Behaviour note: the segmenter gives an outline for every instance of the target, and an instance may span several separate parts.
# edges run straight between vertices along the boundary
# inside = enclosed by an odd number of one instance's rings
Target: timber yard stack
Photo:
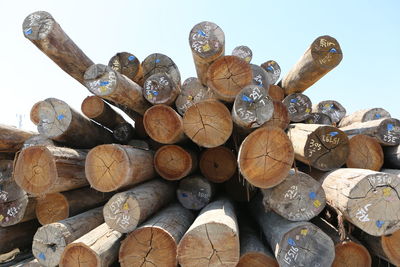
[[[400,122],[382,108],[370,108],[346,116],[346,109],[337,101],[329,100],[314,104],[303,92],[337,66],[343,58],[339,43],[329,35],[316,38],[300,59],[278,83],[281,67],[272,59],[260,65],[251,64],[252,52],[247,46],[237,46],[231,55],[226,55],[224,32],[214,23],[202,22],[194,26],[189,35],[189,42],[198,77],[183,81],[177,66],[171,58],[159,53],[151,54],[141,62],[132,53],[122,52],[112,57],[108,65],[94,64],[65,33],[49,13],[41,11],[30,14],[23,23],[23,35],[67,73],[87,88],[92,95],[82,100],[82,114],[60,99],[49,98],[34,104],[31,110],[31,119],[37,126],[39,134],[0,125],[0,252],[3,262],[0,266],[108,266],[118,263],[123,266],[291,266],[375,266],[391,263],[400,266],[400,169]],[[3,259],[14,257],[9,263]]]

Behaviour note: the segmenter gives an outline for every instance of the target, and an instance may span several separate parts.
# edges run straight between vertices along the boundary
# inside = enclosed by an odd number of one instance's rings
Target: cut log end
[[[390,261],[391,262],[396,265],[400,265],[400,231],[397,231],[393,233],[393,234],[381,237],[381,242],[382,248],[384,251],[387,257]]]
[[[105,107],[105,103],[104,102],[100,97],[94,96],[89,96],[85,98],[81,105],[81,109],[84,114],[89,118],[95,118],[101,115],[102,114]]]
[[[311,124],[317,124],[328,125],[332,125],[332,121],[330,117],[327,115],[323,113],[318,113],[318,112],[316,113],[310,113],[305,120],[304,123]]]
[[[313,111],[321,113],[328,115],[333,123],[338,123],[343,119],[346,114],[346,110],[339,102],[332,100],[325,100],[327,101],[322,101],[317,105],[316,110]]]
[[[248,266],[257,267],[279,267],[279,265],[275,258],[271,257],[268,257],[266,254],[262,253],[253,252],[251,253],[247,253],[241,257],[236,267],[250,267]]]
[[[32,13],[26,17],[23,23],[23,32],[25,37],[32,41],[45,39],[52,30],[54,26],[56,23],[53,17],[48,12],[42,11],[39,11]]]
[[[271,98],[275,101],[283,101],[284,97],[284,92],[282,88],[276,85],[271,84],[269,87],[268,93]]]
[[[312,110],[312,105],[311,101],[306,95],[299,93],[293,93],[295,94],[288,95],[283,101],[284,105],[287,107],[289,115],[290,120],[293,122],[299,122],[303,121],[308,117]]]
[[[237,167],[236,157],[232,150],[222,146],[218,147],[205,150],[202,154],[200,158],[199,165],[201,173],[209,180],[216,183],[221,183],[226,181],[232,177],[235,174]]]
[[[271,126],[280,128],[284,131],[288,126],[290,122],[290,120],[288,110],[286,106],[280,101],[273,101],[273,114],[271,119],[264,124],[263,123],[262,127],[267,126]]]
[[[44,197],[38,198],[36,207],[35,209],[37,218],[42,225],[48,224],[62,220],[63,220],[69,217],[69,205],[68,201],[63,194],[57,193],[47,194]]]
[[[233,49],[232,54],[234,56],[236,56],[244,60],[249,64],[252,59],[253,54],[251,49],[249,47],[242,45],[240,46],[238,46]]]
[[[99,64],[94,64],[87,69],[84,75],[85,84],[88,89],[94,94],[100,96],[106,96],[112,94],[116,90],[117,84],[117,76],[114,70],[110,67],[105,65]]]
[[[214,188],[213,184],[201,176],[190,176],[180,181],[179,186],[176,192],[178,200],[185,208],[193,210],[199,210],[206,206],[211,200],[214,194]]]
[[[143,88],[143,92],[145,99],[154,105],[159,104],[172,105],[177,97],[180,91],[180,85],[175,83],[168,74],[164,73],[156,73],[147,78],[144,84]]]
[[[340,63],[343,57],[342,51],[340,46],[338,42],[335,38],[325,35],[327,36],[321,36],[314,40],[314,41],[311,45],[311,54],[315,63],[316,64],[323,68],[333,69],[335,67]]]
[[[205,86],[196,78],[191,77],[186,79],[182,86],[180,95],[177,98],[175,102],[176,107],[179,114],[184,115],[187,109],[194,104],[206,99],[212,98],[212,94],[210,90]]]
[[[192,29],[189,35],[189,43],[193,54],[201,58],[205,59],[210,58],[214,59],[224,51],[225,41],[225,37],[223,32],[221,28],[217,25],[211,22],[205,21],[195,25]]]
[[[335,259],[333,263],[332,262],[332,267],[352,266],[356,267],[360,267],[371,266],[371,257],[367,249],[363,246],[356,243],[352,241],[347,241],[340,243],[335,246]]]
[[[269,60],[262,64],[261,63],[261,67],[267,72],[270,83],[271,84],[275,84],[278,80],[280,76],[281,72],[281,69],[279,65],[276,61],[272,60]]]
[[[82,243],[74,243],[67,246],[63,253],[62,257],[60,261],[60,267],[73,267],[77,266],[94,267],[101,267],[101,262],[98,256],[86,245]]]
[[[39,108],[40,104],[44,101],[40,101],[36,103],[32,106],[30,113],[30,119],[33,124],[38,125],[40,121],[39,112]]]
[[[38,107],[39,111],[38,113],[40,121],[39,120],[38,129],[39,133],[44,135],[50,138],[56,138],[62,135],[69,127],[71,123],[72,119],[72,112],[69,106],[63,101],[56,99],[52,98],[46,100],[39,103]]]
[[[369,136],[363,135],[354,135],[349,141],[349,153],[348,158],[346,162],[346,166],[350,168],[355,168],[368,169],[378,171],[381,169],[384,162],[384,157],[383,150],[380,144],[373,138]]]
[[[120,52],[122,53],[118,53],[111,58],[108,64],[108,66],[112,68],[114,70],[128,77],[128,78],[142,86],[143,84],[143,74],[141,65],[139,59],[132,54],[130,53],[124,52]]]
[[[154,157],[154,163],[155,169],[160,176],[167,180],[179,180],[188,175],[196,163],[192,161],[192,157],[190,153],[184,149],[179,146],[175,145],[166,145],[157,150]]]

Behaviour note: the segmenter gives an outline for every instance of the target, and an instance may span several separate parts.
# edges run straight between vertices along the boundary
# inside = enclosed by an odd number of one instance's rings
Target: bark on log
[[[16,248],[22,249],[26,248],[31,247],[33,237],[37,229],[41,225],[36,221],[30,221],[7,227],[0,227],[0,254],[6,253]]]
[[[255,195],[258,192],[256,187],[251,186],[240,174],[237,173],[232,177],[230,179],[223,183],[224,192],[233,200],[239,202],[249,202]]]
[[[176,84],[171,77],[171,76],[166,73],[156,73],[147,78],[144,84],[143,89],[143,94],[147,101],[154,105],[161,104],[172,106],[175,102],[176,99],[180,93],[180,84]]]
[[[373,138],[369,136],[359,134],[361,135],[356,135],[350,138],[349,143],[349,153],[348,158],[345,165],[349,168],[354,168],[369,169],[374,171],[378,171],[382,168],[384,161],[384,157],[383,150],[380,144]]]
[[[54,98],[49,98],[39,104],[39,115],[40,121],[38,125],[38,129],[39,133],[46,136],[55,141],[65,144],[72,147],[81,148],[90,148],[100,144],[113,142],[112,135],[110,131],[91,121],[73,109],[65,102]]]
[[[213,93],[196,78],[190,77],[184,81],[182,86],[181,91],[175,102],[176,108],[179,114],[183,116],[189,107],[206,99],[213,98]]]
[[[33,124],[38,125],[40,121],[39,114],[39,109],[40,103],[43,101],[38,101],[40,102],[36,102],[32,107],[30,111],[30,119]]]
[[[20,150],[26,140],[34,135],[34,133],[21,130],[11,126],[3,125],[5,124],[0,124],[0,153],[14,153]]]
[[[283,181],[287,175],[292,165],[294,158],[293,147],[287,135],[281,129],[274,127],[263,127],[251,133],[241,144],[238,155],[238,164],[240,172],[249,183],[260,188],[269,188],[275,186]]]
[[[384,162],[385,166],[393,168],[400,169],[400,146],[399,145],[397,146],[384,147],[383,149],[384,153]]]
[[[184,133],[184,124],[182,118],[174,109],[170,107],[165,105],[160,104],[152,107],[145,112],[143,119],[144,127],[149,136],[155,141],[164,144],[172,144],[184,141],[186,137]]]
[[[220,147],[211,148],[204,150],[200,156],[199,165],[200,170],[204,177],[211,181],[215,183],[221,183],[226,181],[232,177],[235,173],[237,169],[236,157],[233,151],[223,146],[218,146]]]
[[[137,266],[145,266],[149,264],[155,266],[160,266],[173,267],[177,266],[177,246],[182,237],[193,222],[195,218],[193,213],[183,207],[179,204],[172,204],[164,209],[148,220],[127,236],[127,238],[122,242],[119,254],[119,261],[122,267]]]
[[[114,70],[110,67],[100,64],[94,64],[87,69],[84,75],[85,85],[92,93],[102,98],[124,106],[142,115],[151,106],[145,99],[142,93],[142,88],[137,84],[125,76]]]
[[[36,134],[38,135],[34,135],[26,140],[23,145],[22,149],[24,149],[33,146],[57,146],[57,142],[56,142],[41,134]]]
[[[382,108],[370,108],[372,109],[367,109],[359,110],[351,114],[346,116],[340,121],[339,126],[340,127],[344,127],[352,124],[358,122],[363,122],[385,118],[391,118],[391,116],[389,112]]]
[[[112,265],[112,263],[116,262],[118,258],[118,253],[120,246],[120,241],[123,233],[110,229],[106,223],[104,223],[79,238],[68,245],[62,253],[59,266],[62,267],[89,266],[102,267],[107,267]]]
[[[209,181],[203,177],[199,175],[190,176],[185,178],[180,181],[176,194],[179,201],[185,208],[193,210],[199,210],[203,208],[210,203],[215,194],[215,186]]]
[[[368,135],[375,138],[381,145],[386,146],[396,146],[400,144],[400,121],[396,119],[388,118],[382,118],[384,119],[375,120],[364,122],[354,123],[345,127],[341,128],[340,129],[350,136],[360,134]]]
[[[308,222],[292,222],[283,218],[271,211],[266,212],[261,202],[261,196],[257,196],[250,204],[250,209],[251,213],[262,229],[267,240],[274,252],[274,254],[280,266],[312,266],[316,267],[321,266],[331,266],[334,259],[334,245],[331,239],[321,230],[313,224]]]
[[[292,168],[284,181],[278,185],[270,189],[262,189],[263,197],[263,204],[266,209],[271,209],[280,216],[291,221],[308,221],[316,216],[324,209],[326,202],[325,194],[320,183],[307,174],[293,169]]]
[[[110,67],[114,70],[124,75],[130,79],[134,82],[141,86],[143,86],[144,82],[143,75],[143,69],[140,62],[138,58],[132,54],[127,52],[119,52],[112,57],[109,62],[108,65]]]
[[[251,49],[249,47],[242,45],[234,48],[232,52],[232,55],[240,58],[244,60],[249,64],[252,59],[253,54]]]
[[[75,43],[66,34],[61,27],[49,13],[44,11],[38,11],[33,13],[32,13],[26,17],[23,23],[23,30],[24,36],[28,39],[62,69],[76,80],[82,84],[84,84],[83,76],[87,68],[94,64]]]
[[[328,115],[333,123],[338,123],[345,117],[346,113],[346,109],[338,102],[334,100],[325,100],[327,101],[322,101],[318,103],[318,104],[314,106],[312,111],[315,113],[322,113]]]
[[[276,61],[272,60],[269,60],[260,65],[267,73],[269,78],[270,84],[275,84],[278,80],[280,76],[281,72],[281,69],[279,65]]]
[[[65,192],[48,194],[43,197],[38,198],[35,210],[36,216],[39,221],[42,225],[48,224],[63,220],[89,210],[100,206],[106,203],[112,195],[112,193],[102,193],[90,188],[83,188]]]
[[[136,133],[135,130],[131,124],[127,122],[123,123],[122,123],[115,127],[113,131],[113,136],[116,141],[121,144],[128,144],[130,140],[131,140],[135,137]]]
[[[153,152],[122,145],[112,144],[98,146],[89,152],[85,163],[85,170],[86,176],[91,186],[97,190],[103,192],[109,192],[137,184],[155,177],[155,173],[153,165]]]
[[[233,102],[237,94],[246,86],[251,84],[253,77],[253,73],[250,65],[243,60],[237,57],[233,56],[223,56],[212,63],[208,69],[207,74],[207,84],[209,88],[213,91],[215,98],[224,101],[229,102]]]
[[[152,180],[154,181],[147,182],[137,186],[130,190],[115,194],[106,204],[103,211],[105,222],[113,229],[123,233],[127,233],[133,231],[141,223],[164,206],[173,200],[176,188],[175,184],[159,180]]]
[[[311,124],[332,125],[333,124],[331,118],[327,115],[323,113],[319,113],[311,112],[306,118],[304,122],[304,123]]]
[[[157,173],[162,177],[167,180],[179,180],[193,173],[197,168],[197,156],[193,151],[185,149],[179,146],[175,145],[166,145],[158,149],[154,156],[154,167]]]
[[[283,104],[287,107],[290,121],[295,122],[301,122],[305,120],[309,115],[310,114],[312,109],[312,105],[311,100],[305,95],[300,93],[297,93],[289,95],[283,100]]]
[[[167,74],[174,84],[179,88],[181,83],[181,79],[179,70],[177,66],[172,59],[165,55],[160,53],[154,53],[145,58],[143,62],[142,61],[143,73],[144,79],[145,81],[155,74],[163,74],[161,73]]]
[[[205,21],[197,24],[191,29],[189,36],[189,44],[191,49],[194,62],[198,78],[203,85],[207,85],[207,72],[210,65],[217,59],[223,56],[225,51],[225,38],[224,33],[221,28],[217,25],[211,22]]]
[[[84,115],[111,130],[114,130],[115,127],[120,124],[126,122],[124,118],[113,109],[105,102],[100,97],[96,96],[89,96],[84,99],[81,105],[81,109]]]
[[[255,128],[257,128],[264,124],[272,118],[274,110],[274,106],[272,101],[268,94],[267,90],[264,87],[256,85],[248,85],[241,90],[236,97],[234,103],[232,110],[232,119],[236,126],[243,130],[248,132]]]
[[[252,70],[252,76],[253,74],[252,83],[253,85],[257,85],[265,88],[268,94],[269,87],[271,83],[270,82],[270,78],[269,80],[268,74],[263,68],[259,66],[254,64],[250,64],[250,66]]]
[[[47,146],[33,146],[22,150],[16,161],[14,172],[14,178],[17,184],[28,193],[35,195],[43,195],[51,193],[60,192],[83,187],[89,184],[85,176],[84,168],[85,160],[87,154],[87,150],[77,150],[63,147]]]
[[[195,104],[188,109],[183,118],[183,125],[185,134],[196,144],[203,147],[210,148],[219,146],[225,143],[231,135],[233,128],[233,124],[230,112],[222,103],[216,100],[210,100],[206,100],[199,103]]]
[[[270,84],[268,92],[269,96],[275,101],[284,101],[282,100],[286,97],[285,96],[282,88],[276,85]]]
[[[345,219],[361,229],[371,235],[378,236],[390,234],[400,229],[400,200],[397,193],[400,189],[400,178],[392,174],[384,173],[361,169],[343,168],[325,174],[321,176],[322,186],[326,194],[327,204],[333,207],[341,213]]]
[[[197,266],[236,266],[239,260],[240,255],[239,232],[237,221],[233,205],[230,200],[222,198],[211,203],[205,207],[185,234],[178,245],[178,259],[180,266],[184,267]]]
[[[286,95],[294,93],[301,93],[311,86],[339,64],[343,57],[341,48],[337,40],[332,37],[325,35],[327,36],[321,36],[314,40],[311,45],[300,59],[282,79],[281,83]]]
[[[348,136],[340,130],[332,126],[325,126],[313,124],[293,124],[289,126],[288,135],[293,144],[295,155],[295,159],[320,170],[326,171],[341,167],[346,162],[349,151]]]
[[[290,122],[290,120],[288,110],[286,106],[280,101],[275,101],[274,99],[273,104],[273,114],[271,119],[262,125],[262,127],[264,127],[268,126],[281,128],[282,130],[286,130]]]

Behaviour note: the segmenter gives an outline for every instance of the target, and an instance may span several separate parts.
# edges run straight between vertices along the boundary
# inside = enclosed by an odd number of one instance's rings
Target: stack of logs
[[[193,27],[188,36],[197,75],[182,82],[179,69],[170,57],[159,53],[150,55],[141,62],[132,53],[122,52],[112,57],[108,65],[94,64],[65,33],[49,13],[41,11],[30,14],[23,23],[23,35],[66,72],[89,90],[93,94],[82,101],[82,114],[60,99],[49,98],[34,104],[31,110],[31,121],[37,125],[39,134],[0,125],[0,254],[17,249],[31,251],[35,259],[26,259],[15,266],[108,266],[118,261],[121,266],[317,266],[371,266],[372,262],[400,265],[400,169],[400,122],[382,108],[366,109],[346,116],[346,109],[335,100],[322,101],[314,106],[303,92],[340,63],[343,55],[339,43],[330,36],[318,37],[285,76],[279,81],[281,69],[275,61],[270,60],[260,65],[251,64],[252,52],[247,46],[237,46],[230,55],[225,55],[225,33],[213,22],[201,22]]]

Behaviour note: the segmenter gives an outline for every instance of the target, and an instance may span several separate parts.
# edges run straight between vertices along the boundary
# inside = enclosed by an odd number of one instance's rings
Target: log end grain
[[[333,123],[338,123],[345,117],[346,113],[346,109],[338,102],[334,100],[325,100],[327,101],[322,101],[318,103],[317,108],[315,111],[316,112],[322,113],[328,115]]]
[[[172,105],[175,101],[180,92],[180,84],[176,84],[170,76],[166,73],[156,73],[147,78],[144,83],[143,90],[143,94],[147,101],[154,105],[159,104]]]
[[[275,84],[278,80],[280,76],[281,72],[281,69],[279,65],[276,61],[272,60],[269,60],[262,64],[261,63],[261,67],[267,72],[270,83],[271,84]]]
[[[84,99],[84,100],[81,105],[81,109],[82,111],[87,117],[92,119],[100,116],[103,112],[106,104],[104,102],[100,97],[96,96],[89,96]]]
[[[132,54],[127,52],[121,52],[116,54],[109,60],[108,66],[112,68],[114,70],[124,75],[133,81],[137,83],[142,86],[143,86],[143,73],[142,68],[140,62],[138,58]]]
[[[349,153],[348,158],[346,162],[346,166],[350,168],[355,168],[368,169],[378,171],[382,168],[384,161],[384,157],[383,150],[380,144],[372,137],[365,135],[356,135],[349,139]]]
[[[308,117],[312,110],[312,104],[310,98],[303,94],[299,93],[295,93],[287,96],[283,101],[284,105],[287,107],[289,115],[289,119],[293,122],[299,122],[303,121]]]
[[[206,99],[212,98],[212,92],[197,79],[197,78],[191,77],[186,79],[182,85],[181,92],[177,98],[175,102],[176,107],[179,114],[184,115],[187,109],[194,104]]]
[[[238,46],[233,49],[232,54],[234,56],[236,56],[244,60],[249,64],[252,59],[253,54],[251,49],[247,46],[241,45],[242,46]]]
[[[305,120],[304,123],[311,124],[317,124],[328,125],[332,125],[332,121],[330,117],[323,113],[313,112],[309,114]]]
[[[39,11],[32,13],[26,17],[22,25],[23,31],[25,37],[32,41],[45,39],[52,30],[56,22],[50,13],[43,11]]]
[[[90,247],[83,243],[74,243],[67,246],[62,255],[60,262],[60,267],[73,267],[78,266],[97,267],[101,267],[101,261],[99,257]]]
[[[41,101],[38,106],[39,111],[38,114],[40,120],[38,125],[38,129],[39,133],[44,135],[50,138],[56,138],[60,136],[65,132],[66,132],[70,125],[72,120],[72,112],[68,104],[63,101],[54,98],[50,98],[45,101]]]
[[[336,67],[341,61],[343,57],[342,51],[338,41],[334,38],[330,36],[326,35],[325,36],[321,36],[314,40],[314,41],[311,45],[311,54],[313,58],[314,63],[318,65],[319,67],[327,69],[332,69]]]
[[[224,52],[225,42],[225,38],[224,33],[220,27],[214,23],[206,21],[204,21],[195,25],[192,29],[189,35],[189,44],[194,55],[206,61],[209,59],[209,62],[215,60],[216,56],[220,55]]]
[[[69,217],[69,205],[68,201],[63,194],[57,193],[53,193],[51,194],[47,194],[40,198],[38,198],[35,210],[37,218],[42,225],[43,225],[59,221],[65,219]]]
[[[397,231],[393,233],[393,234],[381,237],[381,242],[382,248],[385,254],[390,261],[392,263],[396,265],[400,265],[400,231]]]
[[[237,169],[236,155],[231,150],[222,146],[218,146],[220,147],[211,148],[204,150],[200,157],[199,165],[201,173],[209,180],[215,183],[221,183],[226,181],[232,177],[235,173]]]
[[[332,267],[352,266],[356,267],[360,267],[371,266],[371,261],[372,263],[371,257],[367,249],[363,246],[356,243],[352,241],[345,241],[340,243],[335,246],[335,258],[332,264]]]
[[[193,162],[191,154],[187,151],[181,147],[176,145],[166,145],[158,149],[154,157],[154,165],[155,169],[160,176],[167,180],[179,180],[188,175],[192,169],[192,167],[196,165],[196,162]]]
[[[178,188],[176,192],[178,200],[185,208],[193,210],[199,210],[206,206],[211,200],[214,195],[215,191],[213,184],[202,176],[195,175],[195,176],[186,177],[180,181]]]
[[[270,81],[268,74],[263,68],[259,66],[254,64],[250,64],[252,71],[253,76],[252,80],[252,84],[255,85],[261,86],[265,88],[267,92],[269,91]]]
[[[39,107],[42,101],[38,101],[40,102],[35,103],[32,107],[30,111],[30,119],[33,124],[38,125],[40,121],[39,112]]]
[[[286,106],[280,101],[273,101],[273,114],[271,119],[264,124],[263,123],[262,127],[267,126],[277,127],[283,129],[281,130],[285,130],[288,126],[290,122],[290,120],[288,110]]]
[[[112,94],[116,90],[117,86],[117,76],[115,71],[110,67],[105,65],[99,64],[94,64],[87,69],[84,75],[85,86],[94,94],[98,96],[107,96]]]
[[[263,253],[251,252],[252,253],[247,253],[241,257],[236,267],[250,267],[248,266],[257,267],[278,267],[279,265],[275,258],[271,257],[269,257],[265,254]]]

